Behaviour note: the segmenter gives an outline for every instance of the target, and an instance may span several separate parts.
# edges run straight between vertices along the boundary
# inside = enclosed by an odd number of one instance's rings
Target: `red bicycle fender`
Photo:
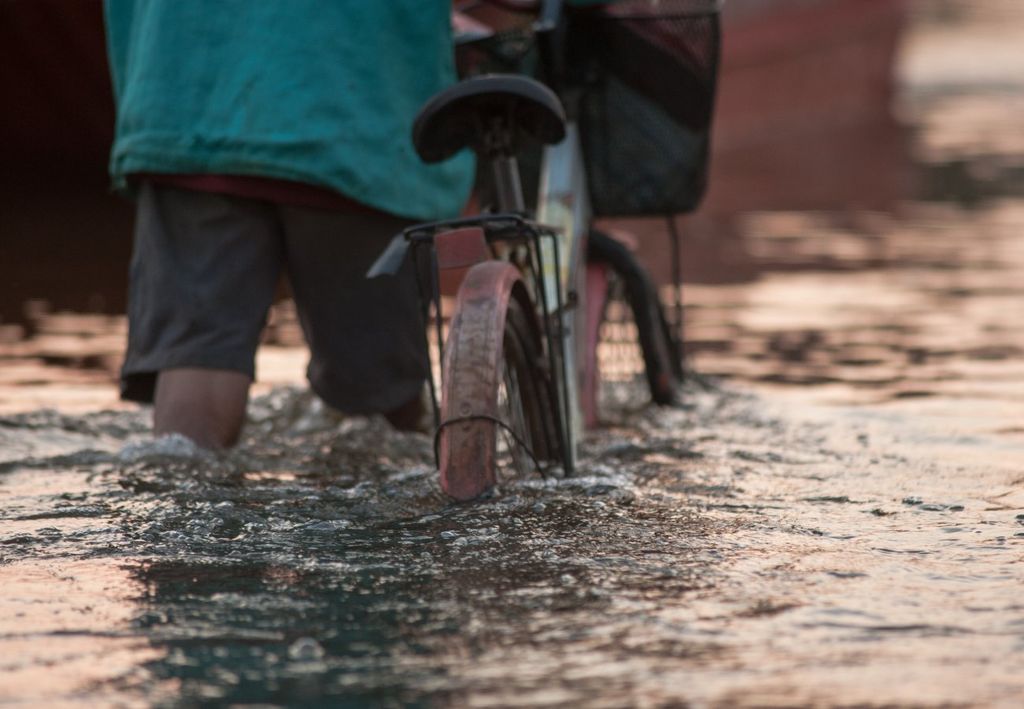
[[[468,227],[439,233],[434,238],[434,247],[436,251],[440,294],[447,296],[454,296],[470,268],[479,263],[493,259],[481,227]]]
[[[493,418],[498,416],[496,394],[499,382],[506,313],[515,283],[522,280],[518,270],[507,262],[492,260],[470,266],[459,289],[449,335],[444,352],[444,370],[447,374],[441,408],[441,422],[445,428],[440,437],[441,486],[448,495],[459,500],[473,499],[495,484],[494,474],[496,453],[493,426],[481,426],[479,417]]]

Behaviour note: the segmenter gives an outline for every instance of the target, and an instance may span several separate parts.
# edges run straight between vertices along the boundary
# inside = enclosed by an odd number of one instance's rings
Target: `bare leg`
[[[226,448],[237,443],[245,417],[250,379],[247,375],[235,371],[192,368],[161,370],[157,380],[154,404],[154,435],[180,433],[204,448]]]

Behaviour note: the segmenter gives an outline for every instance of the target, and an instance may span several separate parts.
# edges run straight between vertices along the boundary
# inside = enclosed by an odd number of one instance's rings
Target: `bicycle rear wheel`
[[[506,474],[525,473],[558,456],[558,401],[543,359],[541,340],[518,271],[507,262],[489,261],[472,266],[460,288],[444,352],[441,406],[441,426],[438,436],[441,488],[454,499],[471,500],[491,488]]]

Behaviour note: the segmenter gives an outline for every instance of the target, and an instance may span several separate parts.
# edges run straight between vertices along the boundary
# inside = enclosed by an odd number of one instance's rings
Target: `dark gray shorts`
[[[364,273],[393,237],[409,222],[385,215],[353,214],[278,205],[264,201],[144,184],[139,194],[130,277],[128,347],[121,380],[122,399],[152,402],[157,372],[171,368],[207,368],[242,372],[255,379],[255,353],[282,270],[288,277],[311,357],[306,373],[313,391],[331,406],[349,413],[384,412],[398,407],[421,391],[429,368],[414,276],[409,264],[398,276],[365,280]]]

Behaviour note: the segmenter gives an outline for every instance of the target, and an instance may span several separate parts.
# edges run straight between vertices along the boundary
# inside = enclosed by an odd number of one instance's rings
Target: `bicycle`
[[[479,215],[410,227],[397,237],[367,275],[394,273],[409,256],[417,264],[425,321],[432,319],[440,363],[440,383],[429,381],[436,425],[435,456],[444,492],[458,500],[474,499],[495,485],[501,469],[574,472],[582,429],[597,423],[598,345],[614,281],[620,282],[636,324],[652,399],[661,404],[673,403],[683,375],[678,301],[674,336],[651,278],[623,243],[590,227],[594,214],[669,214],[694,208],[703,193],[718,47],[718,6],[709,0],[624,0],[602,9],[567,9],[560,0],[487,0],[508,10],[539,9],[537,22],[513,40],[537,54],[534,71],[524,70],[524,53],[512,54],[515,73],[483,73],[466,79],[428,100],[412,128],[414,149],[425,162],[440,162],[469,147],[477,154],[483,191],[492,201]],[[676,103],[671,132],[688,123],[700,140],[670,145],[669,184],[653,184],[648,164],[634,165],[637,181],[620,174],[606,145],[601,152],[601,128],[580,131],[579,120],[609,111],[600,104],[621,91],[622,76],[635,75],[627,93],[641,91],[649,79],[630,69],[610,71],[608,61],[588,55],[588,42],[619,43],[632,53],[669,58],[686,67],[690,93],[701,106]],[[517,159],[529,143],[543,145],[535,210],[528,210]],[[668,29],[697,23],[705,43],[673,45]],[[496,34],[467,40],[462,46],[507,63],[510,55],[493,51]],[[446,338],[443,302],[454,299]],[[678,238],[672,230],[674,258],[678,264]]]

